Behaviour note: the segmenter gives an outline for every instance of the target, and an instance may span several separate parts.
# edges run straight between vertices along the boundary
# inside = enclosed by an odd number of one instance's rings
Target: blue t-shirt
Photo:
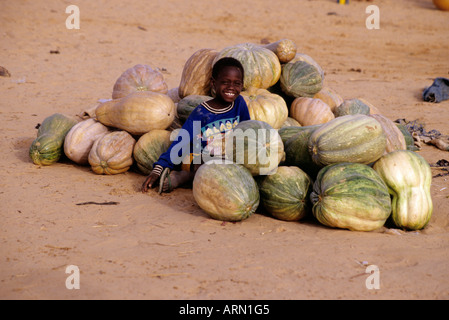
[[[167,168],[174,169],[176,165],[181,164],[186,157],[190,155],[190,160],[186,160],[200,165],[202,157],[210,155],[216,157],[222,153],[222,142],[237,124],[243,121],[250,120],[250,116],[246,102],[242,96],[238,96],[236,100],[228,107],[224,109],[215,109],[208,105],[207,101],[202,103],[193,110],[167,151],[162,154],[154,164],[154,166],[158,165]]]

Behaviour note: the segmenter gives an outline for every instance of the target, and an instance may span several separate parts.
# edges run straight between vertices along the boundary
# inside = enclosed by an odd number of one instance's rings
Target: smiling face
[[[217,79],[212,79],[212,86],[214,87],[216,96],[215,99],[222,107],[226,107],[236,99],[239,95],[243,88],[243,78],[241,70],[239,68],[232,66],[225,66],[221,71],[216,78]]]

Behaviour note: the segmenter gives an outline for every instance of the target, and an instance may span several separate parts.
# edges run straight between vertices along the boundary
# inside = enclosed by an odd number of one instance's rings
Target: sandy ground
[[[203,48],[221,49],[232,44],[289,38],[297,42],[298,51],[312,56],[326,72],[325,83],[345,98],[364,97],[390,119],[421,120],[430,128],[449,135],[449,101],[436,104],[422,102],[421,93],[437,77],[449,77],[449,12],[437,11],[430,0],[395,0],[353,1],[348,5],[338,5],[332,0],[285,0],[276,2],[261,0],[198,1],[162,0],[126,2],[115,0],[87,1],[0,1],[0,65],[8,69],[12,77],[0,77],[1,164],[0,181],[1,220],[0,227],[0,299],[392,299],[449,299],[449,177],[434,177],[431,189],[435,209],[430,224],[421,232],[392,232],[385,229],[374,232],[355,232],[324,227],[312,219],[296,222],[284,222],[259,213],[240,223],[223,223],[209,218],[194,202],[191,189],[185,188],[160,196],[155,191],[143,195],[139,190],[145,177],[133,171],[113,176],[98,176],[87,167],[78,166],[66,160],[48,167],[37,167],[28,158],[28,149],[36,134],[35,126],[46,117],[56,112],[74,115],[96,104],[98,99],[110,98],[114,82],[124,70],[140,62],[162,69],[169,88],[178,87],[184,62],[197,50]],[[369,15],[364,11],[370,3],[380,8],[380,30],[367,30],[365,23]],[[430,163],[449,158],[448,153],[426,144],[419,153]],[[80,289],[66,289],[66,267],[70,265],[78,266],[80,273]],[[69,14],[64,11],[73,3],[80,8],[80,29],[67,29],[65,23]],[[368,265],[379,266],[380,290],[366,287]],[[116,201],[120,204],[108,206],[75,205],[87,201]],[[442,170],[432,169],[435,176]]]

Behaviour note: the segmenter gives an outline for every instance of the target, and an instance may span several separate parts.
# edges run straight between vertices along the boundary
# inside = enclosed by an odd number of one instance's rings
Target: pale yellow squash
[[[281,39],[281,40],[263,45],[263,47],[275,53],[281,63],[286,63],[290,61],[294,58],[295,58],[297,51],[297,47],[294,41],[293,41],[289,39]]]
[[[337,92],[329,87],[325,86],[319,92],[315,94],[313,98],[316,98],[321,100],[327,104],[328,104],[332,111],[333,113],[335,110],[335,108],[342,104],[344,100],[343,99]]]
[[[117,99],[122,98],[134,92],[143,91],[152,91],[166,94],[168,90],[168,87],[161,72],[157,69],[153,69],[148,65],[138,64],[124,71],[116,81],[113,88],[112,99]]]
[[[104,125],[93,118],[89,118],[78,123],[72,127],[65,137],[64,146],[64,152],[67,157],[71,160],[78,164],[83,165],[88,164],[88,156],[93,144],[96,140],[110,131],[110,129]]]
[[[267,122],[269,124],[275,129],[279,129],[288,118],[288,108],[284,99],[279,95],[269,92],[268,90],[252,87],[247,90],[241,92],[241,96],[243,97],[247,104],[251,119]]]
[[[193,54],[186,62],[183,69],[180,83],[178,89],[178,94],[181,99],[190,95],[204,95],[208,96],[211,95],[211,82],[213,62],[219,52],[213,49],[200,49]]]
[[[403,134],[398,127],[393,121],[382,115],[378,114],[371,114],[369,116],[377,120],[381,125],[384,132],[386,136],[387,141],[385,153],[392,152],[398,150],[407,150],[407,145]]]
[[[99,105],[95,111],[97,119],[105,125],[124,130],[134,135],[141,135],[153,129],[167,129],[172,123],[176,114],[175,104],[171,98],[164,94],[148,91],[133,93],[123,98],[108,101]]]
[[[312,98],[306,97],[297,97],[292,103],[290,107],[290,116],[295,119],[303,126],[307,126],[321,124],[326,123],[331,120],[335,118],[334,114],[330,108],[326,103],[319,99]]]
[[[396,226],[400,228],[412,230],[418,230],[424,228],[430,221],[433,211],[433,204],[431,194],[432,172],[429,164],[421,155],[409,150],[397,150],[384,155],[374,163],[373,168],[385,182],[392,197],[392,219]]]
[[[133,163],[133,149],[136,142],[134,138],[130,134],[125,131],[113,131],[101,137],[95,141],[89,153],[88,160],[93,172],[97,174],[102,174],[111,175],[126,172],[130,168]]]

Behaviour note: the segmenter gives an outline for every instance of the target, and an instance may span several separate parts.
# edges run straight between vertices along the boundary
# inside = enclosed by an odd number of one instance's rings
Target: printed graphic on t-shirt
[[[239,122],[239,116],[235,117],[236,118],[221,119],[208,124],[202,128],[202,137],[203,141],[207,141],[207,144],[202,152],[208,154],[215,157],[222,156],[225,150],[225,144],[226,138],[230,135],[232,130]]]

